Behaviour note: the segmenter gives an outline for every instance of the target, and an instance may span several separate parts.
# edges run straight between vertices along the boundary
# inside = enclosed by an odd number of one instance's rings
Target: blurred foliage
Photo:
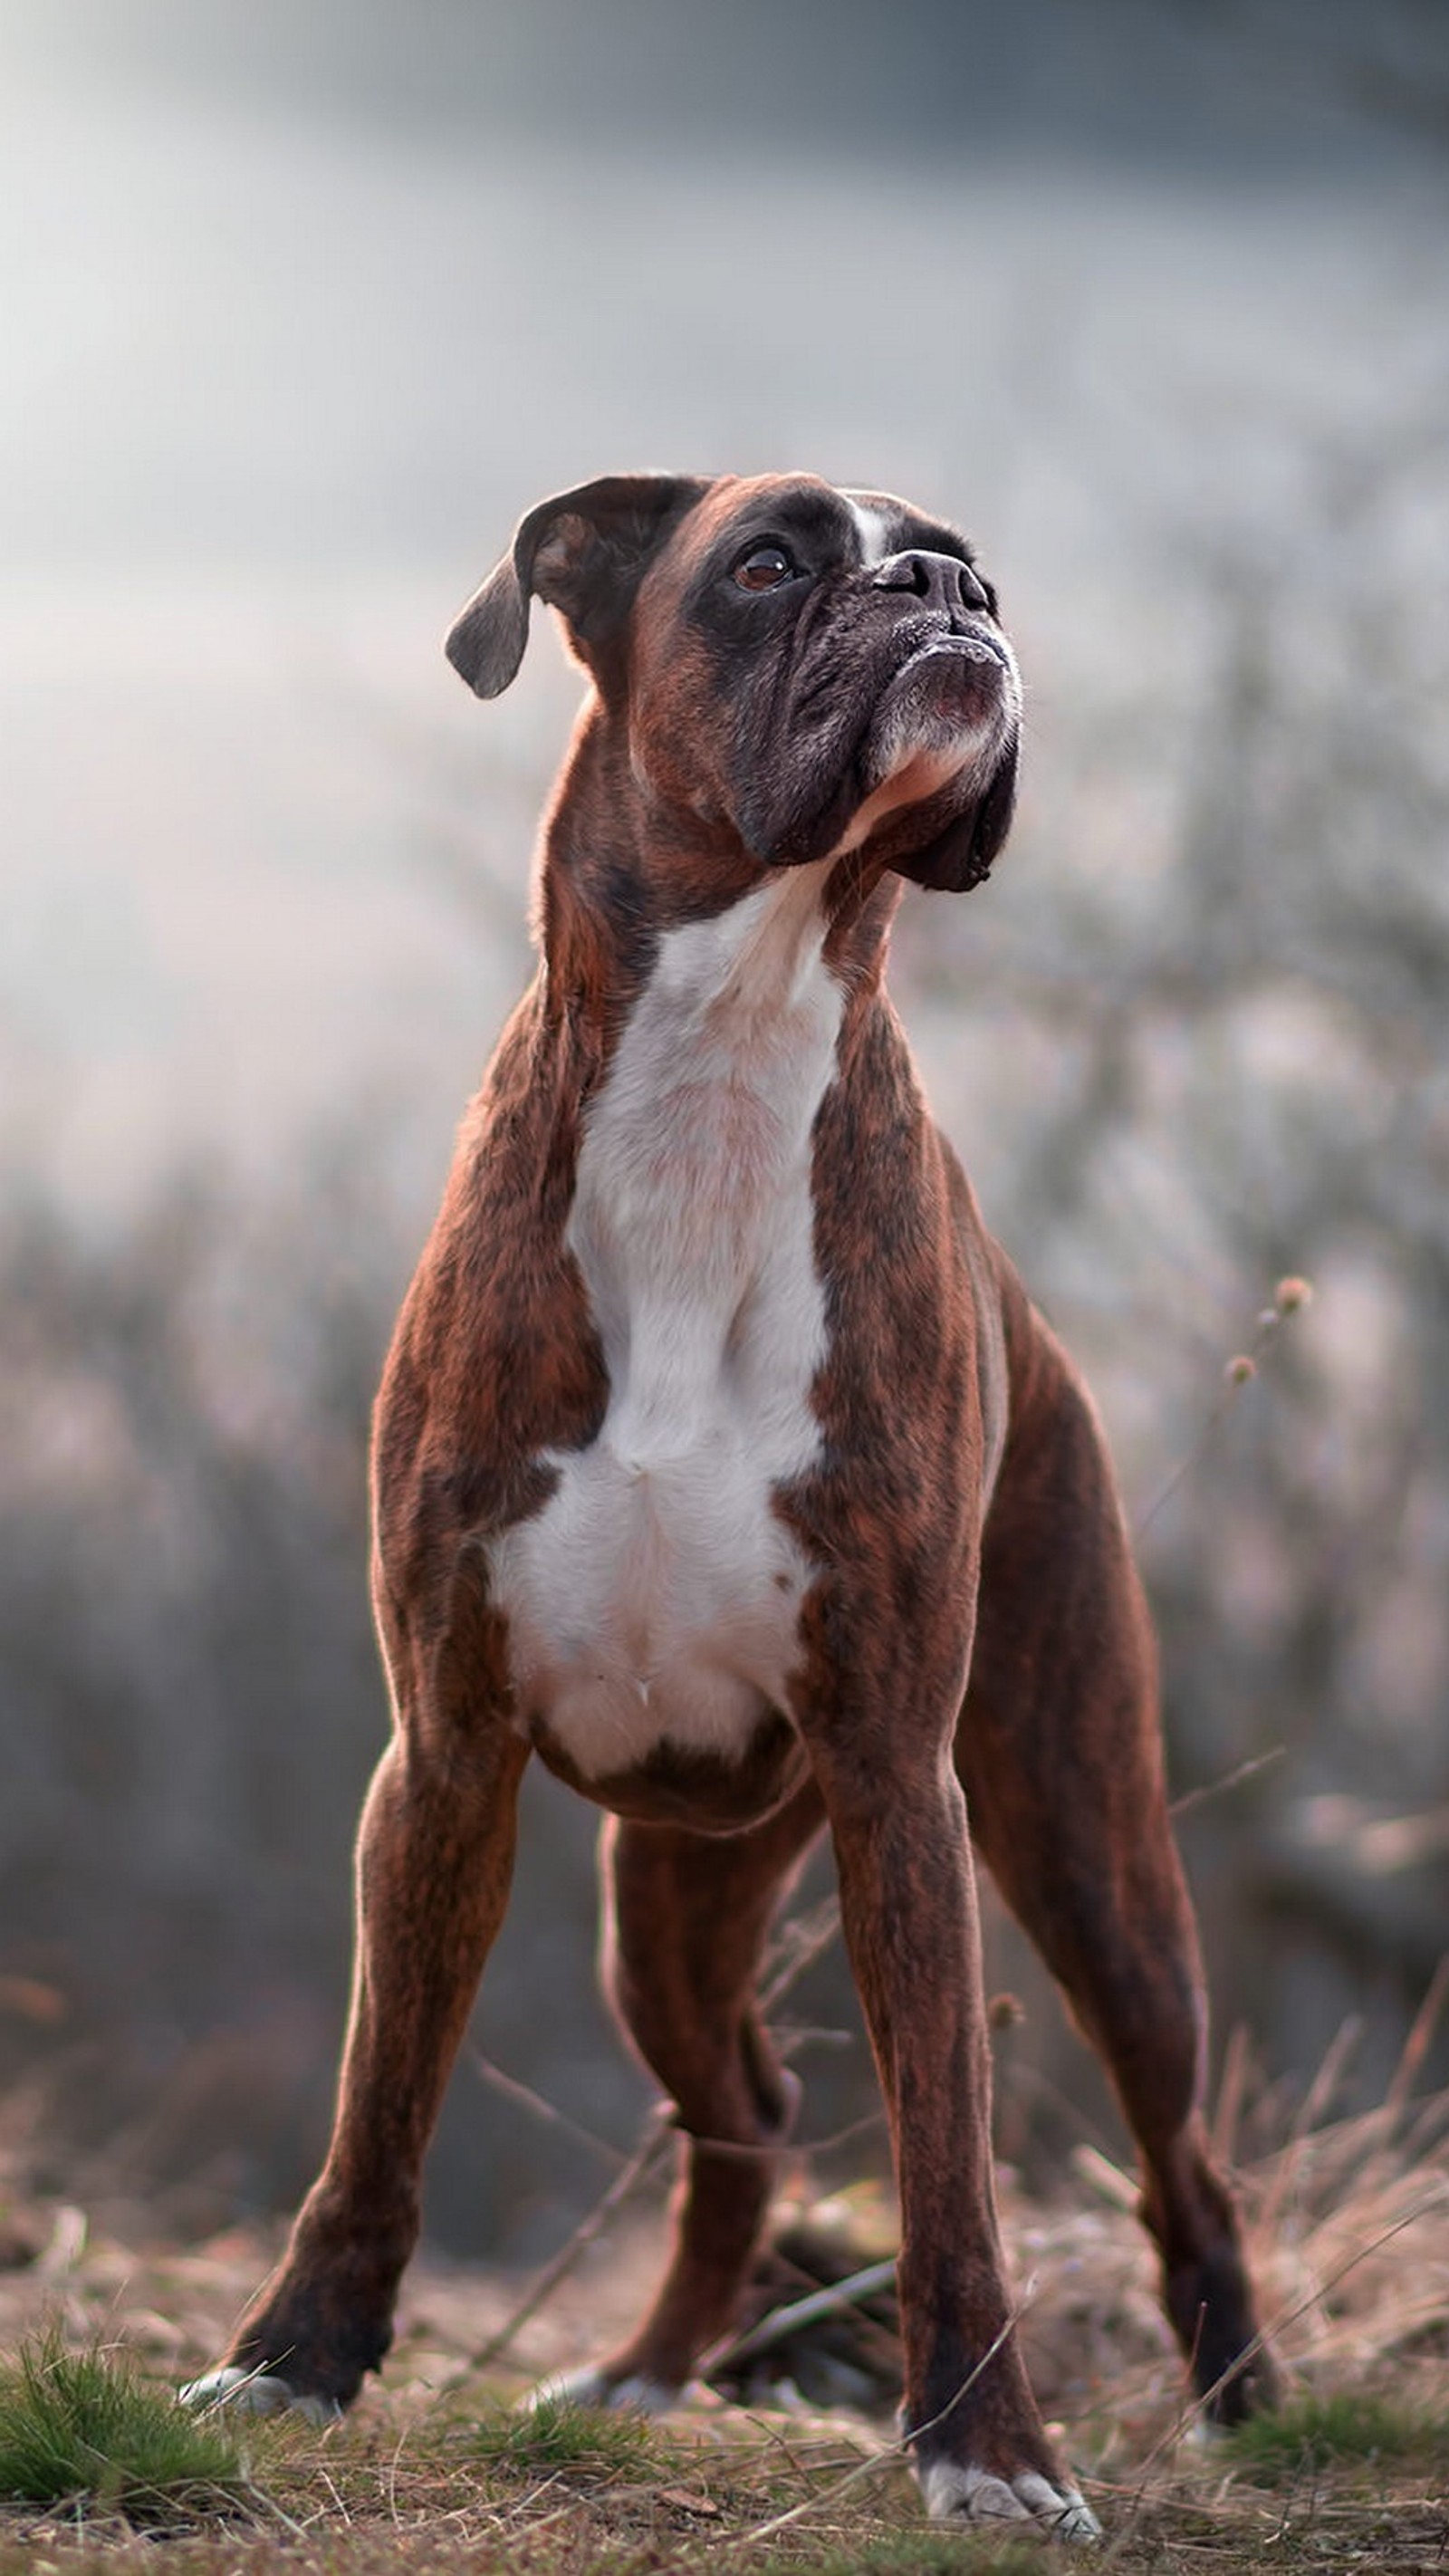
[[[1062,852],[1049,903],[1004,921],[986,977],[1052,1034],[1047,1108],[1023,1113],[997,1171],[991,1214],[1090,1368],[1138,1503],[1145,1567],[1163,1638],[1169,1742],[1176,1789],[1198,1793],[1255,1760],[1263,1767],[1183,1820],[1214,1963],[1219,2021],[1246,2016],[1275,2069],[1313,2064],[1347,2012],[1364,2017],[1357,2072],[1369,2095],[1390,2076],[1409,2016],[1449,1941],[1443,1864],[1449,1841],[1449,1272],[1449,767],[1440,723],[1449,654],[1419,573],[1420,548],[1447,513],[1438,390],[1417,417],[1351,454],[1310,457],[1302,509],[1250,557],[1199,542],[1182,565],[1203,614],[1200,675],[1159,742],[1145,708],[1083,735],[1080,771],[1045,822]],[[1314,1282],[1312,1308],[1271,1336],[1260,1377],[1233,1368],[1285,1273]],[[1158,831],[1113,847],[1113,787],[1161,771]]]

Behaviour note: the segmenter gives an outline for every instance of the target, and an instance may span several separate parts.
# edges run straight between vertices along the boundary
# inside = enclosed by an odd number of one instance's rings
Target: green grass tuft
[[[13,2360],[0,2362],[0,2499],[43,2506],[91,2507],[123,2513],[136,2524],[165,2525],[239,2507],[248,2486],[244,2464],[233,2434],[214,2423],[196,2420],[181,2407],[170,2390],[146,2379],[132,2354],[98,2346],[68,2352],[58,2325],[23,2343]]]
[[[470,2422],[456,2444],[455,2455],[519,2474],[573,2470],[595,2475],[647,2474],[661,2467],[661,2445],[648,2418],[639,2410],[591,2408],[562,2397],[543,2396],[527,2409],[498,2407]]]
[[[1276,2414],[1255,2416],[1231,2435],[1231,2458],[1269,2482],[1308,2470],[1355,2463],[1423,2461],[1425,2468],[1449,2466],[1449,2412],[1368,2392],[1340,2391],[1330,2395],[1297,2397]]]

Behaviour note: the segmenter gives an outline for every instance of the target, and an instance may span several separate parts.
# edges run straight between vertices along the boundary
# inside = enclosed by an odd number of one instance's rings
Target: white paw
[[[1228,2438],[1226,2428],[1202,2412],[1193,2417],[1183,2436],[1185,2447],[1211,2456],[1225,2445]]]
[[[576,2370],[547,2378],[530,2391],[522,2403],[528,2411],[536,2411],[540,2406],[558,2404],[610,2411],[632,2411],[648,2416],[662,2415],[678,2402],[679,2390],[644,2376],[634,2375],[612,2382],[598,2366],[584,2366]]]
[[[320,2428],[341,2420],[342,2408],[335,2400],[295,2391],[287,2380],[278,2374],[246,2370],[237,2366],[224,2366],[184,2386],[179,2393],[180,2403],[197,2412],[221,2408],[238,2413],[264,2417],[289,2411]]]
[[[932,2521],[964,2521],[975,2524],[1030,2523],[1051,2538],[1073,2543],[1094,2543],[1102,2538],[1101,2525],[1077,2488],[1057,2485],[1035,2471],[1021,2471],[1008,2480],[984,2470],[939,2460],[926,2465],[920,2476],[927,2512]]]

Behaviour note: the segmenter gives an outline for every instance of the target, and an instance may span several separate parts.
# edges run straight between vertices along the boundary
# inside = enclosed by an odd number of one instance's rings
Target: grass
[[[927,2527],[899,2462],[835,2420],[756,2416],[728,2408],[663,2427],[636,2415],[602,2416],[558,2400],[512,2414],[488,2391],[410,2409],[375,2394],[350,2422],[324,2434],[282,2418],[248,2428],[248,2446],[265,2478],[264,2499],[225,2423],[195,2422],[121,2350],[67,2351],[52,2328],[0,2373],[0,2486],[15,2502],[0,2518],[0,2576],[120,2576],[133,2565],[153,2576],[665,2576],[1038,2576],[1096,2564],[1118,2576],[1260,2576],[1265,2553],[1278,2576],[1316,2576],[1351,2566],[1362,2576],[1414,2576],[1449,2559],[1443,2473],[1449,2465],[1449,2416],[1441,2403],[1384,2389],[1295,2399],[1279,2419],[1161,2465],[1143,2493],[1126,2477],[1092,2492],[1109,2530],[1106,2550],[1082,2561],[1029,2541]],[[779,2530],[776,2515],[809,2500],[808,2513]],[[846,2482],[843,2472],[865,2460],[876,2473]],[[1365,2466],[1384,2470],[1367,2491]]]
[[[22,2343],[14,2360],[0,2365],[0,2498],[31,2505],[122,2513],[132,2522],[156,2527],[237,2510],[249,2488],[245,2465],[233,2432],[215,2421],[199,2421],[180,2408],[172,2391],[144,2378],[136,2358],[122,2349],[66,2350],[60,2326],[53,2325]]]
[[[556,2319],[518,2344],[514,2366],[477,2364],[516,2305],[513,2286],[421,2263],[387,2376],[337,2428],[186,2417],[169,2392],[213,2355],[270,2252],[249,2237],[145,2255],[80,2229],[63,2266],[0,2268],[0,2337],[19,2357],[0,2367],[0,2576],[254,2576],[896,2576],[1010,2576],[1093,2567],[1110,2576],[1384,2576],[1449,2576],[1449,2095],[1420,2105],[1399,2086],[1380,2109],[1325,2125],[1321,2087],[1243,2178],[1261,2300],[1292,2395],[1280,2415],[1204,2448],[1184,2438],[1189,2415],[1159,2314],[1131,2178],[1094,2150],[1057,2202],[1016,2206],[1013,2234],[1041,2275],[1027,2325],[1038,2390],[1108,2534],[1104,2550],[1081,2558],[1021,2540],[928,2527],[886,2424],[773,2398],[756,2410],[704,2401],[662,2422],[549,2401],[520,2414],[505,2399],[627,2323],[656,2250],[640,2236],[619,2264],[556,2291]],[[74,2348],[43,2321],[60,2296]],[[117,2311],[127,2318],[130,2354],[110,2341]],[[35,2242],[56,2237],[36,2212]]]
[[[453,2443],[455,2456],[519,2477],[566,2471],[599,2477],[642,2476],[667,2470],[670,2453],[643,2412],[624,2408],[614,2412],[583,2407],[564,2398],[545,2395],[525,2410],[493,2402],[456,2432]]]
[[[69,2351],[53,2325],[0,2368],[0,2504],[31,2511],[0,2520],[0,2576],[115,2576],[138,2547],[155,2576],[356,2576],[598,2576],[652,2576],[672,2568],[700,2576],[920,2576],[1040,2576],[1040,2546],[941,2533],[922,2523],[912,2489],[887,2453],[845,2503],[841,2474],[873,2456],[849,2437],[730,2414],[703,2433],[665,2431],[639,2413],[604,2414],[551,2398],[522,2413],[487,2395],[428,2409],[385,2439],[358,2421],[323,2435],[283,2417],[248,2425],[248,2447],[266,2473],[265,2495],[225,2418],[194,2419],[120,2347]],[[816,2498],[822,2522],[763,2532],[803,2492]]]
[[[1378,2464],[1421,2467],[1425,2474],[1449,2472],[1449,2408],[1371,2390],[1339,2390],[1328,2394],[1298,2396],[1275,2415],[1252,2419],[1235,2432],[1227,2449],[1234,2463],[1264,2483],[1276,2483],[1315,2470]]]

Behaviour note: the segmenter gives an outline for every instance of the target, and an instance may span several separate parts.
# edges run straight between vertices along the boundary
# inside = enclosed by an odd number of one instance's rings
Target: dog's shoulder
[[[543,1451],[582,1446],[598,1428],[608,1392],[603,1357],[574,1259],[566,1246],[582,1094],[575,1033],[548,1023],[539,983],[518,1003],[461,1126],[443,1202],[402,1306],[383,1374],[374,1424],[374,1474],[380,1554],[390,1554],[390,1533],[425,1526],[438,1544],[487,1535],[538,1503],[521,1489]]]

